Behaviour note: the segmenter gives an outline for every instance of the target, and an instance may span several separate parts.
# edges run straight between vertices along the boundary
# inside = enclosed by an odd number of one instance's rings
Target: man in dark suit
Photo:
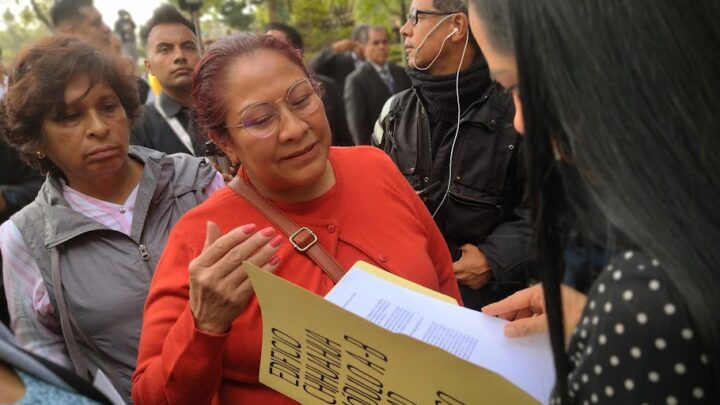
[[[310,63],[312,70],[316,73],[331,77],[337,84],[342,92],[344,88],[346,79],[350,74],[362,65],[365,59],[363,51],[362,41],[359,41],[360,37],[367,36],[368,25],[360,25],[353,30],[350,38],[337,41],[322,50]]]
[[[341,90],[335,81],[331,77],[315,73],[314,78],[322,84],[323,91],[321,95],[325,111],[332,134],[332,146],[351,146],[354,144],[348,128]],[[292,46],[304,53],[304,44],[301,34],[293,27],[282,23],[272,22],[265,26],[264,30],[266,34],[286,41]]]
[[[168,153],[186,153],[204,157],[205,138],[196,133],[191,122],[190,112],[192,73],[200,58],[198,43],[194,25],[172,5],[166,4],[156,9],[151,17],[141,31],[141,38],[146,50],[147,56],[144,62],[147,71],[156,77],[163,89],[153,104],[146,105],[144,112],[133,128],[131,143]]]
[[[411,82],[404,69],[392,63],[387,62],[389,54],[388,35],[386,29],[382,26],[373,26],[366,32],[365,36],[360,38],[367,61],[357,70],[348,76],[345,86],[344,98],[349,127],[356,145],[371,145],[371,135],[373,131],[374,124],[378,118],[385,102],[394,94],[411,87]]]

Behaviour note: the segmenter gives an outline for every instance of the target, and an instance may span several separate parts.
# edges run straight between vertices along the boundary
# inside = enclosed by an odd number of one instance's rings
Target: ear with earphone
[[[425,71],[429,69],[435,62],[438,58],[442,52],[447,41],[456,33],[460,32],[458,25],[454,25],[450,33],[445,36],[442,41],[440,48],[435,56],[432,60],[428,65],[424,67],[420,67],[415,63],[414,59],[410,62],[414,68],[421,71]],[[450,18],[456,14],[451,14],[444,17],[440,20],[427,32],[418,46],[414,49],[410,55],[416,54],[425,44],[427,40],[437,29],[443,22]]]
[[[453,28],[449,34],[443,39],[446,40],[451,38],[454,34],[459,32],[459,28],[457,26],[453,26]]]

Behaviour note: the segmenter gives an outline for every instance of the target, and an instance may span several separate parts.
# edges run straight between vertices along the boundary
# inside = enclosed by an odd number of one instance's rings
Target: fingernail
[[[274,248],[276,248],[282,244],[283,238],[281,235],[278,235],[269,242],[269,245]]]
[[[508,325],[504,327],[504,332],[507,337],[515,337],[517,333],[517,331],[515,327]]]
[[[274,228],[270,227],[267,227],[260,231],[260,234],[266,237],[268,237],[272,236],[275,232]]]
[[[279,256],[274,256],[269,260],[269,264],[272,266],[273,266],[277,265],[280,261],[280,260]]]
[[[248,234],[250,234],[256,230],[256,225],[254,224],[247,224],[242,226],[241,225],[240,229],[243,233]]]

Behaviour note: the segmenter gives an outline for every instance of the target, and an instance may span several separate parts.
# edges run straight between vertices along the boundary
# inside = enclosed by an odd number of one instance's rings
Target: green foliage
[[[391,36],[391,41],[395,39],[395,31],[403,22],[410,0],[204,0],[201,10],[203,25],[203,34],[212,37],[222,36],[230,30],[259,30],[270,21],[284,22],[295,26],[303,35],[306,46],[306,55],[310,57],[323,47],[337,40],[349,37],[353,27],[358,24],[381,24],[387,27]],[[20,8],[20,4],[27,4],[29,0],[0,0],[6,3],[11,2],[17,6],[5,9],[0,26],[0,46],[7,62],[24,44],[49,34],[49,30],[42,22],[30,4]],[[47,15],[47,11],[53,0],[33,0],[41,14]],[[400,52],[395,45],[391,50],[391,60],[402,60]],[[173,4],[178,5],[178,0],[169,0]]]
[[[36,14],[31,5],[20,6],[19,0],[13,0],[15,6],[11,9],[10,7],[6,8],[2,16],[2,22],[0,25],[0,47],[2,50],[2,57],[4,64],[8,64],[23,47],[44,37],[50,35],[50,30]],[[52,0],[35,0],[35,4],[44,17],[46,15]]]
[[[265,2],[265,0],[204,0],[200,12],[202,23],[204,36],[209,35],[206,39],[212,40],[217,39],[218,33],[225,32],[232,30],[250,30],[255,29],[257,24],[256,17],[256,10],[259,5]],[[168,0],[174,5],[179,6],[179,0]]]
[[[404,21],[405,16],[409,10],[409,0],[372,0],[368,1],[357,1],[354,5],[353,13],[357,21],[368,24],[375,24],[384,25],[390,28],[401,25]]]
[[[260,0],[258,3],[257,14],[259,23],[263,25],[269,22],[288,22],[291,18],[291,11],[293,4],[290,0]]]
[[[293,25],[302,33],[306,46],[306,52],[311,53],[318,51],[322,47],[339,39],[346,38],[350,35],[354,21],[352,14],[352,1],[314,0],[294,1],[289,23]]]
[[[218,12],[222,16],[221,21],[228,26],[238,30],[250,30],[255,18],[254,14],[251,11],[251,6],[258,1],[246,0],[231,0],[227,1],[224,1]]]

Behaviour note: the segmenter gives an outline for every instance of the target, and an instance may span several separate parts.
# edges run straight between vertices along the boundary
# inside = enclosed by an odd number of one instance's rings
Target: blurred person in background
[[[10,216],[32,201],[36,196],[43,182],[42,176],[36,171],[23,162],[16,151],[5,142],[2,136],[2,131],[0,127],[0,225],[11,217]],[[8,326],[10,321],[5,293],[5,285],[0,278],[0,322]],[[0,260],[0,276],[2,276],[3,268]]]
[[[80,36],[93,43],[98,47],[109,52],[112,48],[112,31],[103,21],[103,17],[99,11],[94,7],[93,0],[56,0],[50,9],[51,20],[57,34],[72,34]]]
[[[0,224],[6,221],[9,217],[34,199],[42,183],[43,179],[38,172],[22,162],[17,152],[3,140],[2,128],[0,124]],[[3,284],[0,277],[0,323],[9,325],[9,317]],[[3,99],[7,90],[8,80],[2,58],[2,50],[0,47],[0,104]],[[0,276],[2,275],[2,264],[0,260]]]
[[[2,48],[0,48],[0,101],[3,98],[7,90],[8,82],[8,78],[5,70],[5,66],[3,62]]]
[[[205,138],[196,134],[191,121],[190,106],[190,95],[192,72],[200,57],[199,49],[194,25],[173,5],[165,4],[156,9],[151,17],[141,30],[141,38],[146,50],[145,68],[150,75],[156,77],[161,86],[161,91],[154,103],[146,106],[140,119],[132,131],[133,138],[132,143],[167,153],[185,153],[203,157]]]
[[[383,104],[394,94],[405,90],[411,87],[411,82],[404,69],[389,61],[389,46],[387,30],[382,26],[372,26],[358,36],[358,43],[362,46],[365,57],[365,63],[348,76],[345,83],[344,100],[350,129],[355,145],[370,145],[374,125],[380,114]]]
[[[2,127],[0,124],[0,225],[4,222],[14,213],[34,199],[41,185],[43,180],[37,171],[22,162],[17,152],[4,141],[2,134]],[[0,103],[2,103],[8,87],[8,78],[2,56],[2,50],[0,47]]]
[[[326,47],[310,62],[310,66],[314,72],[333,78],[339,87],[341,93],[343,93],[347,76],[361,66],[365,59],[363,48],[357,39],[368,29],[369,25],[359,25],[353,29],[352,33],[350,38],[339,40]]]
[[[0,129],[0,224],[8,219],[13,214],[26,205],[34,199],[43,181],[42,177],[37,170],[31,168],[21,160],[17,152],[6,143],[1,135],[2,129]]]
[[[79,36],[92,43],[100,49],[116,56],[122,55],[122,40],[103,22],[103,18],[99,11],[94,7],[92,0],[56,0],[50,10],[51,18],[56,34],[70,34]],[[117,59],[122,62],[123,67],[136,76],[139,99],[143,104],[147,99],[149,93],[147,81],[137,74],[137,67],[134,61],[125,54],[125,58]]]
[[[138,74],[138,69],[137,64],[122,50],[122,42],[119,35],[113,33],[111,37],[111,49],[112,53],[118,60],[121,64],[121,67],[129,73],[137,77],[136,83],[138,88],[138,94],[141,104],[145,104],[151,91],[148,83],[145,78]]]
[[[350,146],[354,145],[347,123],[346,114],[341,92],[335,80],[330,77],[316,72],[312,77],[322,84],[321,95],[325,112],[329,122],[332,135],[332,146]],[[304,43],[301,35],[295,28],[285,24],[279,23],[270,23],[265,26],[264,32],[268,35],[287,41],[294,47],[304,53]]]
[[[136,25],[128,11],[122,9],[118,11],[118,18],[114,26],[114,32],[121,38],[123,52],[135,62],[136,62],[138,57],[137,52],[136,35],[135,33]]]
[[[171,228],[179,217],[224,185],[222,178],[205,160],[184,154],[169,155],[137,146],[129,147],[130,127],[140,109],[134,77],[120,68],[120,64],[107,53],[78,38],[58,35],[47,39],[21,52],[13,67],[9,89],[1,109],[4,138],[20,155],[25,162],[47,174],[38,197],[0,226],[0,247],[11,326],[19,344],[28,351],[75,371],[83,379],[92,380],[101,370],[129,404],[130,398],[130,378],[135,366],[143,307],[149,283]]]

